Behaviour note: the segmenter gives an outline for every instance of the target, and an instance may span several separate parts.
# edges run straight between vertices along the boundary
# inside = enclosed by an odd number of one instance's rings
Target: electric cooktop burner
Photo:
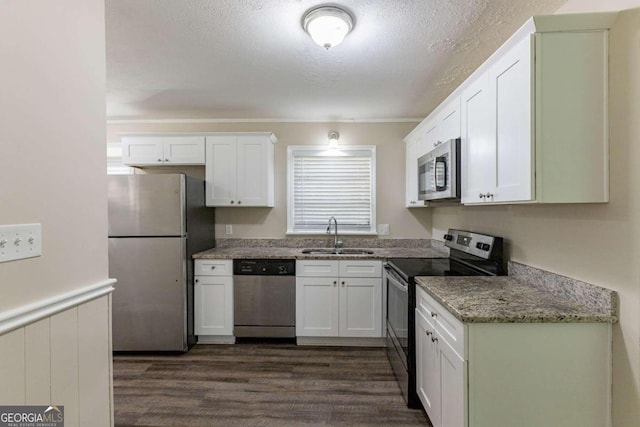
[[[430,259],[408,258],[394,258],[389,260],[389,264],[392,264],[397,272],[407,281],[416,276],[474,276],[485,275],[451,258],[438,258]]]

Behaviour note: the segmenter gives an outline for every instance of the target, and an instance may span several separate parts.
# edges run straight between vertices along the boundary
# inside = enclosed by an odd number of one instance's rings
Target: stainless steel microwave
[[[418,196],[420,200],[453,200],[460,199],[460,151],[461,140],[458,138],[435,144],[434,148],[429,152],[418,158]]]

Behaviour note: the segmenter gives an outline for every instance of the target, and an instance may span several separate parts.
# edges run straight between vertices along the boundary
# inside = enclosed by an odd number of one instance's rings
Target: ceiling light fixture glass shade
[[[338,147],[339,133],[336,131],[331,131],[328,133],[329,141],[329,147],[333,148],[337,148]]]
[[[328,49],[341,43],[344,39],[352,30],[354,26],[354,22],[350,13],[343,9],[335,6],[322,6],[308,10],[305,14],[302,22],[304,30],[310,35],[314,42],[328,50]]]

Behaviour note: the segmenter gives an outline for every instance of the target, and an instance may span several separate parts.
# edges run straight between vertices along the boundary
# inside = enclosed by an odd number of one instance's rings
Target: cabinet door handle
[[[493,198],[494,195],[491,193],[487,192],[486,194],[486,198]]]
[[[430,314],[432,318],[436,318],[437,317],[437,313],[435,312],[430,312]]]
[[[480,199],[484,199],[486,197],[485,194],[481,193],[480,192],[479,197]]]
[[[428,336],[432,335],[432,332],[430,331],[425,331],[426,335]]]
[[[438,338],[436,336],[432,336],[431,339],[432,342],[434,342],[438,341]]]

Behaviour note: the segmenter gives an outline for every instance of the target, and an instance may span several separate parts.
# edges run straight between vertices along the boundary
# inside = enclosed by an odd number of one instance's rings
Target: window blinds
[[[107,175],[118,175],[133,174],[133,169],[123,164],[121,143],[107,143]]]
[[[372,232],[374,225],[374,150],[357,150],[340,150],[337,155],[329,155],[323,152],[304,150],[294,151],[292,158],[292,193],[293,210],[291,214],[293,221],[292,232],[325,232],[330,216],[336,216],[340,232]]]

